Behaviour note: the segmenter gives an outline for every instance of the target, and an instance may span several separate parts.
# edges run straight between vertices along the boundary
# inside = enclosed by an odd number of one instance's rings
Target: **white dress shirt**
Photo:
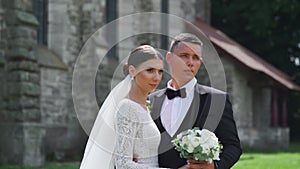
[[[186,98],[176,97],[174,99],[170,100],[166,96],[163,103],[161,111],[161,120],[164,127],[172,138],[180,126],[187,113],[190,106],[194,97],[194,92],[197,81],[194,77],[193,79],[179,89],[184,88],[186,89]],[[167,84],[167,88],[169,88],[173,90],[177,90],[171,86],[172,79]]]

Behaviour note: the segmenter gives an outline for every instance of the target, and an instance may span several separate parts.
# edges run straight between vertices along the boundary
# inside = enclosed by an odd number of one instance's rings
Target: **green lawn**
[[[240,160],[236,163],[232,169],[299,169],[300,163],[300,142],[296,142],[298,143],[290,143],[289,149],[287,151],[283,152],[257,152],[247,151],[241,156]]]
[[[235,165],[232,169],[299,169],[300,167],[300,142],[298,143],[293,143],[291,144],[289,149],[285,152],[264,152],[266,153],[258,152],[245,152],[241,157],[239,161]],[[79,162],[73,163],[75,162],[62,163],[52,162],[48,162],[45,167],[41,167],[37,168],[38,169],[79,169]],[[9,165],[0,165],[0,169],[36,169],[36,168],[27,167],[23,168],[19,166]]]
[[[19,166],[13,165],[0,165],[0,169],[79,169],[79,165],[78,163],[74,163],[68,162],[64,163],[50,162],[51,163],[47,163],[44,167],[32,168],[34,167],[27,167],[23,168]]]
[[[240,160],[236,163],[232,169],[299,169],[300,167],[300,152],[298,153],[245,153],[241,156]]]

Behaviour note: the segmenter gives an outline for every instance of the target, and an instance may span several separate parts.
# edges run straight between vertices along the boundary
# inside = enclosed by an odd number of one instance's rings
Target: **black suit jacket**
[[[161,133],[161,140],[158,152],[159,163],[160,167],[173,168],[178,168],[186,164],[186,159],[180,158],[179,153],[175,150],[171,141],[178,134],[183,131],[194,127],[205,128],[215,133],[219,140],[223,146],[223,149],[219,161],[215,161],[219,169],[228,169],[237,162],[242,152],[235,122],[233,116],[232,106],[226,93],[216,89],[209,87],[197,84],[195,88],[194,98],[185,118],[173,138],[167,133],[161,122],[160,115],[162,104],[165,98],[165,89],[160,90],[153,93],[149,96],[152,106],[151,115]]]

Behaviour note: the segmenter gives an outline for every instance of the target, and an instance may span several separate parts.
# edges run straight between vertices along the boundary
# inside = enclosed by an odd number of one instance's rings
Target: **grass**
[[[231,168],[234,169],[299,169],[300,163],[300,142],[296,143],[291,143],[289,148],[287,151],[283,152],[253,152],[251,151],[247,152],[247,149],[241,157],[239,161]],[[0,169],[79,169],[79,164],[77,161],[76,163],[72,162],[61,163],[55,162],[49,162],[43,167],[36,168],[28,167],[22,167],[14,165],[0,165]]]
[[[47,164],[43,167],[39,167],[35,168],[31,167],[23,167],[15,165],[0,165],[0,169],[79,169],[79,165],[78,163],[64,162],[66,163],[50,162],[49,163],[45,163]]]
[[[240,159],[232,168],[233,169],[299,169],[300,163],[300,142],[296,143],[290,143],[290,146],[288,150],[284,152],[251,152],[253,151],[247,152],[247,151],[242,155]]]
[[[246,153],[241,156],[240,160],[236,163],[232,169],[299,169],[300,163],[300,152],[298,153],[266,153],[268,154],[262,153]]]

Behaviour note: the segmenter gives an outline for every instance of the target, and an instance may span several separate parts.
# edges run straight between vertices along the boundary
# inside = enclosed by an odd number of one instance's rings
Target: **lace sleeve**
[[[152,168],[148,166],[134,162],[133,159],[134,147],[136,136],[137,133],[140,127],[139,121],[136,110],[137,111],[133,106],[127,105],[128,106],[124,106],[120,107],[120,111],[117,112],[116,117],[116,129],[117,133],[115,153],[115,161],[116,169],[158,169],[156,168]]]

